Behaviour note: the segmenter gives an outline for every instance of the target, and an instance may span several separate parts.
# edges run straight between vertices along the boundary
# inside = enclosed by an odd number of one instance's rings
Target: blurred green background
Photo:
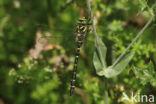
[[[104,92],[105,88],[104,81],[104,77],[100,77],[97,75],[93,65],[94,41],[93,43],[94,38],[92,32],[88,34],[85,44],[81,51],[78,66],[76,89],[73,96],[69,96],[70,83],[71,79],[76,47],[74,43],[74,31],[77,19],[81,17],[89,17],[87,7],[84,0],[75,1],[77,0],[70,1],[68,0],[0,0],[0,104],[74,104],[104,104]],[[137,34],[151,17],[153,13],[153,8],[154,0],[91,0],[92,9],[94,16],[94,22],[95,20],[98,35],[102,38],[107,47],[107,65],[111,65],[114,61],[126,48]],[[156,73],[155,75],[156,67],[156,30],[155,19],[140,38],[133,46],[130,52],[135,52],[135,55],[130,63],[122,73],[117,77],[108,79],[108,97],[109,104],[139,104],[134,102],[128,102],[122,101],[123,93],[124,91],[130,97],[132,92],[136,94],[156,95]],[[50,40],[43,39],[42,43],[38,42],[39,37],[46,34],[50,36],[54,35],[61,36],[57,39],[53,38],[53,40],[59,41],[60,45],[56,45]]]

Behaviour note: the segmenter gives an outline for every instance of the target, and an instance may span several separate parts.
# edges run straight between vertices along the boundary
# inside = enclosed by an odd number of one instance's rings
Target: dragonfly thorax
[[[78,24],[76,29],[76,33],[85,34],[87,31],[87,26],[83,24]]]
[[[84,40],[87,30],[87,26],[83,24],[77,24],[76,35],[76,40],[78,43],[82,43],[83,39]]]

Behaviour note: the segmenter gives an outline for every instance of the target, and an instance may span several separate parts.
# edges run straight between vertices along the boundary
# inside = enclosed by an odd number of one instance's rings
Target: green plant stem
[[[91,21],[93,29],[93,30],[95,37],[96,39],[97,37],[97,36],[95,24],[93,18],[93,16],[90,4],[89,0],[86,0],[89,13],[90,17],[91,17]]]
[[[74,0],[72,0],[68,1],[63,7],[61,7],[60,11],[62,12],[70,5],[74,3]]]
[[[105,85],[104,94],[105,104],[108,104],[108,89],[107,85],[108,81],[107,83],[107,78],[103,78],[105,79],[104,83]]]
[[[102,63],[102,66],[105,67],[104,62],[102,58],[102,54],[99,47],[98,48],[99,41],[98,40],[98,36],[96,30],[95,24],[93,18],[93,16],[90,4],[89,0],[86,0],[87,6],[91,20],[93,31],[95,39],[95,44],[97,45],[97,49],[100,56],[100,59]]]
[[[112,67],[118,63],[125,55],[127,52],[132,46],[139,38],[143,33],[145,30],[146,28],[147,30],[147,27],[151,24],[152,20],[156,17],[155,16],[154,14],[150,19],[145,25],[139,32],[137,35],[132,41],[126,49],[116,60],[113,64]]]
[[[93,31],[95,39],[95,44],[98,44],[98,36],[96,32],[96,29],[95,24],[93,18],[93,16],[90,4],[89,0],[86,0],[87,5],[89,13],[91,19]],[[108,104],[108,90],[107,85],[108,81],[107,83],[107,78],[103,78],[105,79],[104,82],[105,86],[104,93],[105,104]],[[101,60],[102,56],[101,52],[98,46],[97,48],[100,55],[100,59],[102,62],[103,67],[104,67],[104,63],[102,58]]]

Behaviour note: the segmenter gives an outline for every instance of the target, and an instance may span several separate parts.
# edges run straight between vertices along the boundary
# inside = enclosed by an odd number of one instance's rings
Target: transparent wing
[[[64,33],[74,33],[76,29],[76,26],[68,27],[62,27],[56,28],[55,26],[51,27],[53,26],[49,26],[44,24],[35,24],[35,27],[39,28],[43,31],[44,31],[48,32],[46,31],[51,32],[55,32],[59,33],[57,32]]]
[[[56,30],[52,32],[46,32],[48,31],[41,32],[41,36],[37,39],[37,41],[39,44],[43,44],[44,48],[44,50],[59,49],[63,49],[67,52],[74,52],[75,47],[77,47],[75,40],[75,34],[72,32],[56,31]]]
[[[76,33],[74,28],[69,29],[57,28],[53,29],[55,28],[50,29],[43,27],[45,28],[42,28],[41,36],[39,37],[37,41],[41,44],[47,44],[49,45],[45,45],[45,48],[46,50],[51,49],[58,47],[62,47],[66,49],[66,50],[70,50],[75,51],[76,47],[77,47],[76,38]],[[94,45],[94,38],[92,34],[89,34],[92,32],[87,32],[84,42],[84,45],[88,45],[87,48],[88,51],[91,46],[93,47]]]

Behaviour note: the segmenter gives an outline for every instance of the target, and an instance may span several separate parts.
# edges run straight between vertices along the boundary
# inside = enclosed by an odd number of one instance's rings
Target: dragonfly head
[[[77,22],[79,24],[87,25],[91,25],[91,22],[89,21],[88,20],[86,17],[81,17],[83,18],[79,18]]]
[[[86,17],[82,17],[84,18],[79,18],[77,22],[79,24],[87,24],[87,20]]]

